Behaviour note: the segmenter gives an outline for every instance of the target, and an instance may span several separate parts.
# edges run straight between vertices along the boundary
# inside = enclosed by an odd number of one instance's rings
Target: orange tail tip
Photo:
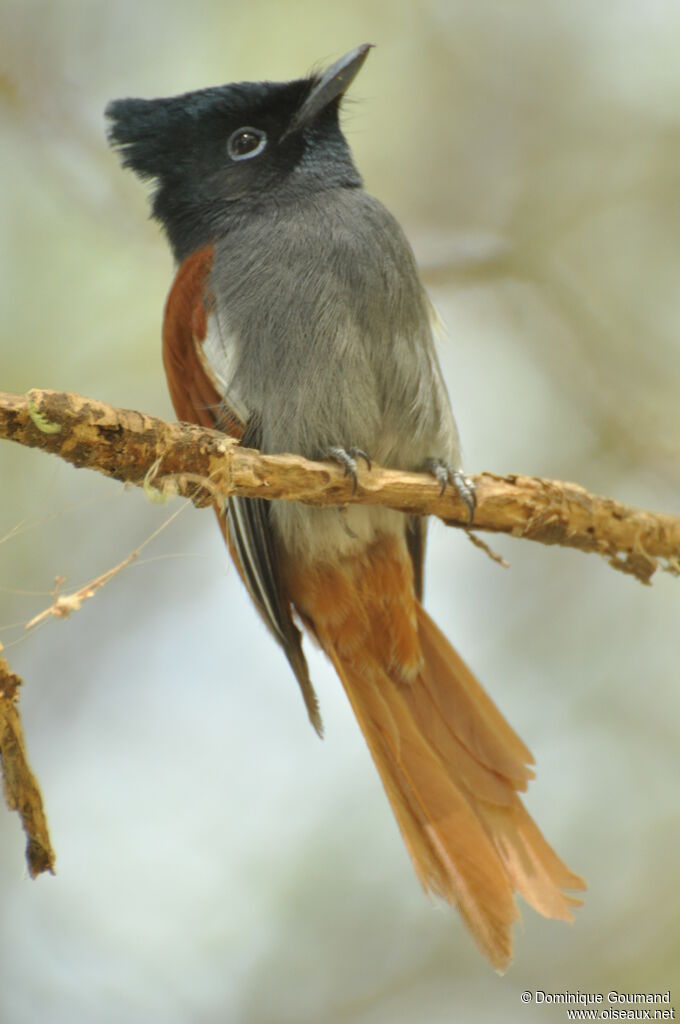
[[[318,572],[311,571],[290,580],[295,604],[312,628],[338,672],[373,757],[418,876],[425,890],[457,906],[475,940],[497,970],[505,970],[512,957],[512,925],[519,916],[513,893],[519,892],[531,906],[547,917],[571,920],[573,907],[582,902],[563,891],[585,889],[585,883],[565,866],[543,837],[516,794],[532,776],[530,753],[415,598],[409,579],[408,557],[397,539],[375,545],[364,558]],[[409,652],[410,668],[404,669],[403,652]]]

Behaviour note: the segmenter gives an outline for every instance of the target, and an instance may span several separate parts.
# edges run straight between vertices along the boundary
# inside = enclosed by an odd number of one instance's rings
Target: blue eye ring
[[[245,126],[233,131],[227,142],[227,151],[230,158],[234,161],[241,161],[251,159],[261,154],[267,144],[267,137],[265,132],[260,129],[249,126]]]

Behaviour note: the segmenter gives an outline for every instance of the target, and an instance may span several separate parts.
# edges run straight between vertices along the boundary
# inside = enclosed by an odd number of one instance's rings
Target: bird
[[[443,488],[454,487],[473,517],[476,492],[462,470],[459,437],[437,353],[437,318],[421,281],[413,252],[396,219],[365,190],[340,122],[341,103],[372,48],[367,42],[351,50],[325,70],[286,82],[238,82],[163,98],[113,100],[106,108],[109,141],[125,166],[151,185],[151,212],[166,234],[177,267],[162,319],[162,355],[169,391],[178,419],[221,430],[250,448],[338,462],[355,483],[373,464],[433,474]],[[323,733],[319,708],[302,645],[302,630],[324,651],[338,674],[374,762],[417,875],[426,892],[455,906],[478,946],[499,973],[511,963],[513,927],[518,918],[516,893],[545,917],[570,920],[586,885],[554,852],[519,797],[534,774],[532,755],[422,605],[427,519],[377,506],[353,503],[340,510],[233,496],[214,505],[231,557],[258,612],[290,663],[314,729]]]

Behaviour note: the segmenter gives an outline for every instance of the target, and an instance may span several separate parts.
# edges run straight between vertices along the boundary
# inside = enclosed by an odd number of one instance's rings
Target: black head
[[[226,231],[233,222],[260,209],[306,197],[312,192],[338,186],[357,187],[362,183],[339,125],[338,110],[341,98],[365,60],[371,44],[364,44],[344,56],[323,74],[285,83],[238,83],[156,100],[128,99],[112,101],[105,112],[110,121],[109,142],[121,150],[123,166],[131,167],[141,178],[155,181],[151,213],[163,224],[178,261]]]

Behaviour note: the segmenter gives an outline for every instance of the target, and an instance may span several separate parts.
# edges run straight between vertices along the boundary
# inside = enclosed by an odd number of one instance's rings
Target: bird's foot
[[[472,523],[476,506],[476,493],[474,485],[470,479],[465,476],[461,470],[457,469],[448,461],[436,458],[429,458],[424,465],[424,469],[436,478],[440,485],[440,494],[444,494],[447,484],[451,484],[466,507],[469,515],[469,523]]]
[[[357,460],[362,458],[365,462],[369,471],[372,467],[371,461],[366,452],[355,446],[350,447],[346,449],[339,446],[327,448],[322,455],[327,459],[335,462],[343,467],[345,476],[351,476],[353,481],[353,489],[352,493],[355,494],[358,486],[358,471]]]

